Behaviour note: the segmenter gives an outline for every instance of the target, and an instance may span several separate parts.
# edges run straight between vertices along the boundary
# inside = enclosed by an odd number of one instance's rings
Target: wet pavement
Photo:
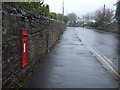
[[[55,46],[51,51],[49,54],[47,54],[43,61],[39,66],[37,69],[29,79],[29,83],[24,87],[28,88],[118,88],[118,83],[110,73],[104,69],[102,65],[98,62],[97,58],[95,57],[84,43],[80,41],[74,31],[75,28],[67,28],[67,29],[64,33],[60,38],[60,39]]]
[[[112,61],[113,64],[117,67],[118,67],[118,38],[117,34],[112,33],[108,32],[101,31],[97,30],[90,29],[78,27],[79,28],[75,28],[76,31],[78,31],[76,32],[80,34],[81,40],[83,36],[83,38],[86,38],[84,39],[88,41],[97,49],[111,61]]]

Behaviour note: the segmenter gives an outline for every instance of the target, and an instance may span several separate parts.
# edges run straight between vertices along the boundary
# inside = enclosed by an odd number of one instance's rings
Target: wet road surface
[[[28,85],[24,86],[27,88],[118,88],[118,83],[110,73],[104,69],[102,65],[98,62],[97,58],[95,57],[84,43],[80,41],[74,31],[75,28],[67,28],[67,29],[61,37],[60,39],[55,46],[51,51],[44,59],[42,63],[40,64],[38,68],[31,77],[30,79],[29,77],[29,81]]]
[[[113,64],[117,67],[118,67],[118,39],[117,34],[115,34],[108,32],[98,31],[97,29],[97,31],[92,29],[88,29],[79,27],[79,28],[74,29],[78,32],[76,33],[79,33],[82,40],[82,37],[86,39],[85,40],[89,41],[93,46],[97,49],[111,61],[112,61]]]

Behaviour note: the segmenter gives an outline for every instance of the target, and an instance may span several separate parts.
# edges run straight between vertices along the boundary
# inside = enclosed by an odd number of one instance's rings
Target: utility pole
[[[64,21],[64,0],[62,0],[62,21]]]
[[[103,21],[105,21],[105,5],[104,3],[103,15]]]

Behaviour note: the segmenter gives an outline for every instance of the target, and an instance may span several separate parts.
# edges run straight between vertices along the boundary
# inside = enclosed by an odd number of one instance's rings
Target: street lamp
[[[62,21],[64,21],[64,0],[62,0]]]

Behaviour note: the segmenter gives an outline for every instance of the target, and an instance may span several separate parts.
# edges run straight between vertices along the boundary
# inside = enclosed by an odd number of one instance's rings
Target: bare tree
[[[110,23],[112,20],[113,15],[114,15],[112,11],[114,11],[108,8],[105,8],[105,5],[104,8],[98,9],[95,14],[95,20],[98,22],[106,22]]]

